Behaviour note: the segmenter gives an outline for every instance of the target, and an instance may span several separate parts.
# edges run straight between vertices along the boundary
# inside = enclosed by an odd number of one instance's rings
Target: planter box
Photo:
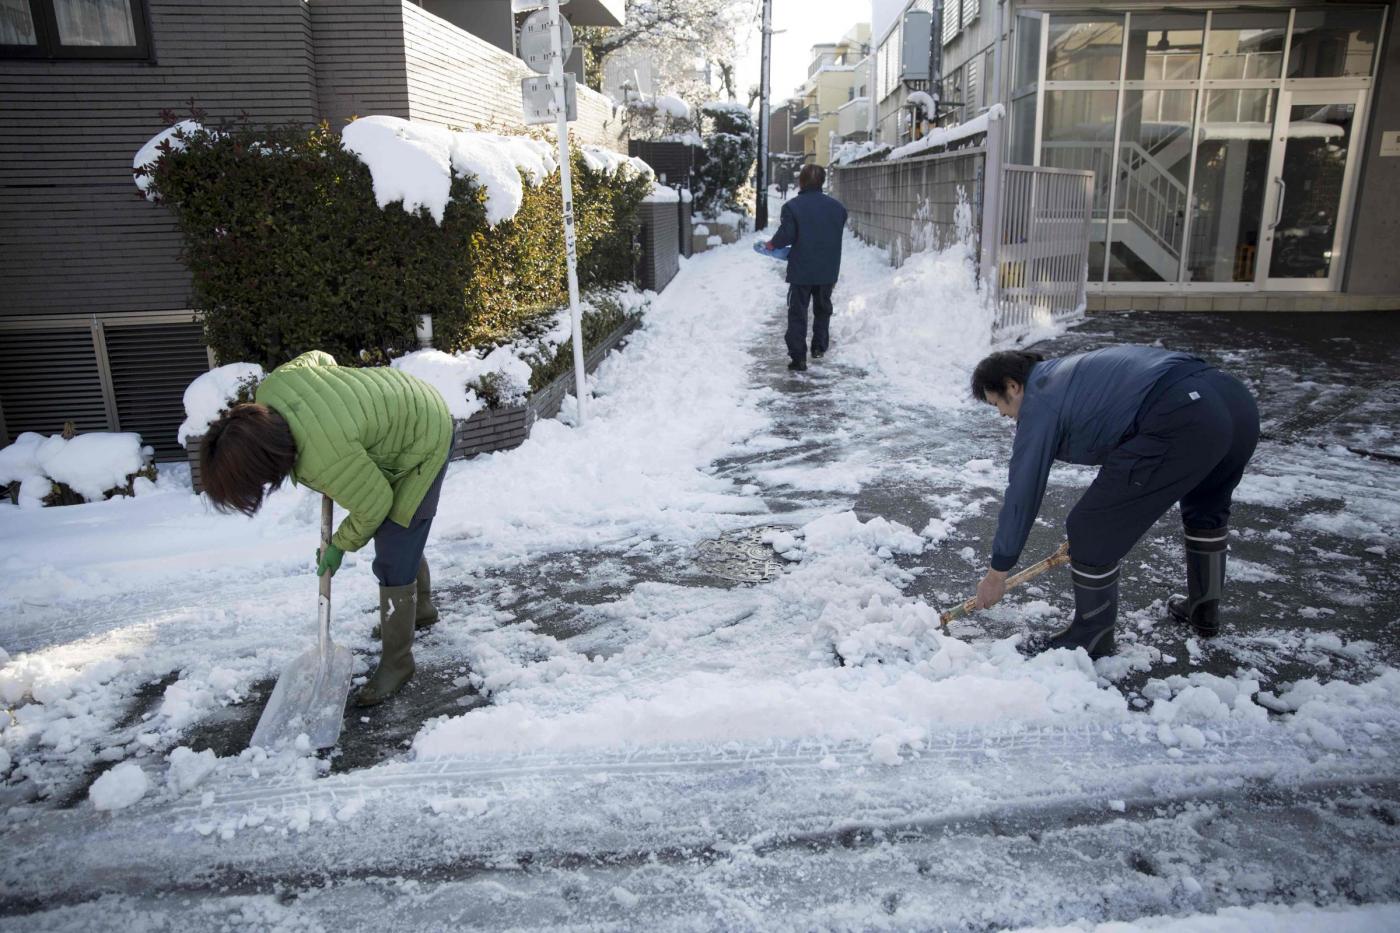
[[[484,409],[464,420],[454,420],[454,434],[449,460],[467,459],[477,455],[516,448],[526,440],[535,421],[541,418],[552,418],[560,411],[564,397],[574,388],[574,372],[571,368],[542,389],[532,394],[525,403],[493,409]],[[592,373],[611,350],[616,348],[640,323],[640,315],[627,319],[600,343],[585,355],[585,372]],[[199,464],[199,455],[202,437],[187,438],[186,454],[190,465],[193,490],[197,495],[203,492]]]
[[[641,287],[648,290],[659,292],[674,278],[679,268],[680,235],[679,230],[679,214],[674,203],[658,202],[644,202],[641,206],[641,235],[642,247],[640,261],[639,278]]]

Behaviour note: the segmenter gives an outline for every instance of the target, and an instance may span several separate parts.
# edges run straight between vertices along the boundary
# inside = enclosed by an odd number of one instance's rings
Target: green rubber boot
[[[377,705],[396,694],[415,672],[415,666],[411,651],[415,628],[417,582],[397,587],[380,587],[380,602],[382,643],[380,664],[368,681],[356,694],[353,700],[356,706],[364,707]]]
[[[431,590],[431,577],[426,558],[420,560],[416,581],[416,593],[417,605],[415,619],[415,629],[420,630],[428,628],[437,623],[439,616],[438,611],[432,601]]]
[[[431,594],[431,580],[428,565],[425,558],[420,561],[416,582],[415,581],[417,604],[415,619],[415,628],[420,631],[435,625],[439,618],[439,613],[432,601]],[[381,626],[375,625],[371,632],[371,637],[375,639],[381,639]]]

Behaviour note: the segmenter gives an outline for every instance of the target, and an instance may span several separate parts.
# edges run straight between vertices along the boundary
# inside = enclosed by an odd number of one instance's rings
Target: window
[[[1051,15],[1045,79],[1053,81],[1117,81],[1119,77],[1123,35],[1123,17],[1119,15]]]
[[[1132,13],[1127,46],[1126,80],[1195,80],[1199,75],[1205,27],[1205,15],[1196,13]]]
[[[1207,48],[1206,77],[1216,79],[1277,79],[1281,74],[1284,41],[1288,25],[1288,14],[1261,11],[1244,13],[1213,13]]]
[[[1294,78],[1365,77],[1371,76],[1376,47],[1380,42],[1381,16],[1379,10],[1317,9],[1296,11],[1288,59],[1288,76]]]
[[[956,2],[944,2],[942,9],[942,28],[941,41],[945,46],[951,43],[961,31],[962,26],[960,14],[961,10],[961,4]]]
[[[0,0],[0,58],[76,59],[149,58],[150,48],[144,6],[141,0]]]

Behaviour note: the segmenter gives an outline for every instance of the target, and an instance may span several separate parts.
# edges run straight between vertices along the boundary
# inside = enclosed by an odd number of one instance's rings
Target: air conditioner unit
[[[927,81],[929,77],[929,63],[932,34],[932,13],[912,10],[905,13],[903,20],[900,65],[900,80],[905,82],[912,81]]]

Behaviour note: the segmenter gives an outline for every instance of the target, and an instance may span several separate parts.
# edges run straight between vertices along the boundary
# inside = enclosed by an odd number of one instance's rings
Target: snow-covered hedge
[[[704,136],[706,152],[705,160],[698,168],[694,195],[696,213],[710,216],[726,210],[746,213],[739,194],[747,186],[757,147],[753,116],[745,107],[733,102],[711,102],[701,109],[709,130]]]
[[[414,328],[422,313],[432,313],[438,347],[453,351],[510,335],[520,320],[567,301],[558,171],[547,144],[526,138],[462,132],[385,117],[368,117],[346,126],[343,138],[326,127],[265,129],[237,126],[212,130],[190,122],[142,150],[134,170],[144,191],[172,209],[185,239],[185,259],[193,275],[195,304],[205,315],[207,340],[220,359],[250,361],[269,369],[310,348],[326,350],[342,361],[381,363],[415,347]],[[629,281],[635,273],[637,208],[652,186],[649,168],[625,158],[612,160],[575,148],[572,153],[580,285],[586,288]]]

